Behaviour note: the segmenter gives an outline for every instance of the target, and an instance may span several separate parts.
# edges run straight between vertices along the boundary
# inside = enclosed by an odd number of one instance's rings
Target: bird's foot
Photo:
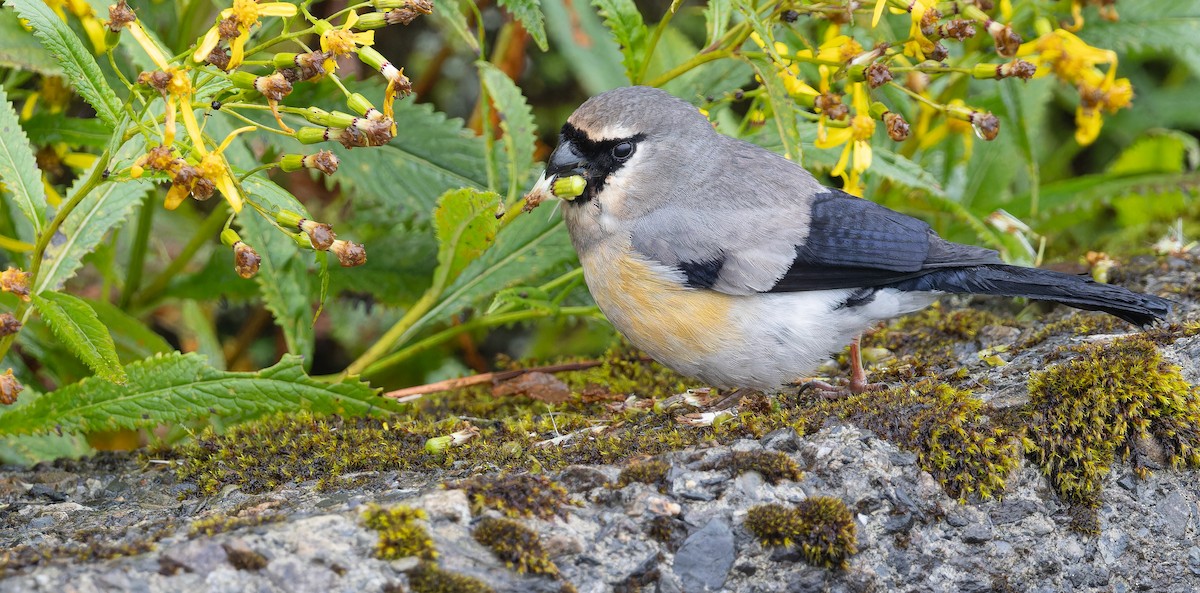
[[[825,399],[837,399],[865,393],[886,390],[888,386],[882,383],[868,383],[864,381],[857,381],[851,380],[847,386],[836,386],[822,380],[810,380],[800,384],[798,393],[802,394],[810,389],[816,395]]]

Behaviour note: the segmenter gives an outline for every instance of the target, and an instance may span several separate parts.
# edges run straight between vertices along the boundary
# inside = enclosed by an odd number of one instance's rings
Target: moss
[[[20,544],[0,551],[0,577],[19,570],[48,563],[55,560],[66,559],[79,563],[97,561],[144,554],[156,549],[157,542],[174,533],[177,526],[173,520],[165,519],[149,522],[120,531],[115,528],[84,528],[68,534],[70,541],[60,544]]]
[[[256,571],[264,569],[269,564],[269,560],[262,554],[245,546],[235,546],[227,543],[222,545],[228,561],[230,565],[239,570],[252,571]]]
[[[477,515],[486,509],[492,509],[511,517],[535,517],[547,520],[556,517],[565,517],[565,507],[573,504],[565,488],[545,476],[526,474],[509,474],[511,475],[477,476],[464,480],[446,484],[447,488],[464,489],[472,503],[472,511]]]
[[[373,504],[362,514],[366,527],[380,532],[375,552],[376,557],[388,560],[411,557],[431,559],[437,555],[431,538],[420,521],[424,521],[428,518],[422,510],[402,505],[385,508]]]
[[[765,480],[774,485],[785,480],[798,481],[802,478],[803,474],[796,462],[788,455],[778,451],[755,450],[753,451],[736,451],[713,464],[717,466],[724,465],[731,469],[736,476],[749,471],[755,471],[762,475]]]
[[[851,512],[842,500],[831,497],[813,497],[804,500],[792,507],[775,504],[761,505],[749,509],[745,523],[748,530],[765,546],[795,547],[805,561],[818,567],[844,569],[848,567],[848,558],[857,552],[856,527]]]
[[[422,561],[413,569],[407,573],[409,586],[414,593],[493,593],[493,589],[483,582],[477,579],[443,570],[432,561]]]
[[[651,459],[632,463],[624,468],[619,475],[615,487],[622,488],[632,483],[642,483],[657,486],[660,491],[664,490],[666,485],[666,475],[670,468],[668,463],[660,459]]]
[[[1065,501],[1093,510],[1099,506],[1103,479],[1116,459],[1131,460],[1141,476],[1148,472],[1137,443],[1148,439],[1158,442],[1172,467],[1199,467],[1200,459],[1200,393],[1184,381],[1176,367],[1164,361],[1150,336],[1140,335],[1104,343],[1087,344],[1064,350],[1064,355],[1075,355],[1072,359],[1031,375],[1028,385],[1031,399],[1027,412],[1028,428],[1025,440],[1028,457],[1039,466]],[[1090,520],[1079,521],[1086,527]]]
[[[1020,453],[1015,435],[1004,428],[990,424],[983,416],[983,404],[968,391],[927,380],[912,385],[849,397],[835,402],[833,406],[839,415],[892,441],[917,454],[919,465],[934,476],[950,495],[963,500],[973,495],[988,499],[1003,492],[1007,477],[1018,464]]]
[[[287,516],[281,513],[266,513],[244,517],[232,517],[221,512],[192,522],[189,529],[189,536],[193,537],[201,535],[210,536],[246,527],[256,526],[283,521]]]
[[[479,521],[472,533],[475,540],[489,549],[510,568],[522,573],[557,575],[559,571],[544,549],[536,532],[513,520],[488,517]]]
[[[1113,332],[1126,323],[1116,317],[1105,313],[1085,312],[1074,312],[1061,319],[1045,325],[1025,338],[1017,345],[1017,349],[1026,349],[1042,343],[1054,336],[1060,335],[1079,336]]]

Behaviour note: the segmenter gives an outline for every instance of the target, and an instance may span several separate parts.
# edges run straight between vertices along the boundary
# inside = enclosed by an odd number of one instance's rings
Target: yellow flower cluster
[[[1102,111],[1112,114],[1131,105],[1133,94],[1132,86],[1127,78],[1116,78],[1117,66],[1117,56],[1115,52],[1093,47],[1069,31],[1060,28],[1022,45],[1017,53],[1039,67],[1036,76],[1042,76],[1052,73],[1058,78],[1076,86],[1080,95],[1080,103],[1076,111],[1076,140],[1081,145],[1088,145],[1095,141],[1102,127]],[[1099,70],[1101,65],[1106,66],[1104,71]]]

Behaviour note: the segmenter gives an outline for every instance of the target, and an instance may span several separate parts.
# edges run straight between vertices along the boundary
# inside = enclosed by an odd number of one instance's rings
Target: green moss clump
[[[777,484],[783,480],[798,481],[802,479],[803,473],[796,462],[789,455],[778,451],[756,450],[734,452],[720,462],[726,463],[729,468],[737,475],[750,471],[755,471],[762,475],[765,480],[772,484]]]
[[[385,508],[372,504],[362,515],[366,526],[379,532],[379,538],[375,552],[376,557],[389,560],[411,557],[434,559],[437,554],[431,538],[425,528],[418,522],[428,519],[424,511],[403,505]]]
[[[214,515],[193,521],[190,526],[188,536],[195,537],[200,535],[211,536],[246,527],[250,527],[283,521],[287,516],[281,513],[266,513],[244,517],[233,517],[219,513]]]
[[[493,589],[482,581],[469,576],[453,573],[442,569],[433,562],[429,561],[422,561],[413,569],[407,573],[409,586],[414,593],[493,593]]]
[[[557,566],[552,562],[541,544],[539,535],[531,529],[513,520],[488,517],[479,521],[472,534],[475,540],[489,549],[510,568],[522,573],[558,575]]]
[[[632,483],[643,483],[657,486],[661,492],[666,486],[666,475],[670,468],[668,463],[660,459],[651,459],[633,463],[623,469],[620,473],[615,488],[622,488]]]
[[[919,465],[934,476],[949,494],[963,500],[974,494],[986,499],[1003,493],[1007,477],[1018,464],[1020,453],[1017,439],[1004,428],[990,425],[982,415],[983,404],[968,391],[954,388],[944,384],[926,380],[913,385],[849,397],[834,403],[843,417],[917,453]]]
[[[1063,335],[1078,336],[1113,332],[1125,323],[1120,319],[1107,313],[1085,312],[1074,312],[1060,320],[1047,324],[1023,340],[1018,344],[1017,349],[1026,349],[1037,345],[1056,335]]]
[[[0,550],[0,577],[19,570],[64,558],[79,563],[139,555],[155,550],[159,541],[176,532],[176,523],[171,518],[151,521],[123,530],[91,527],[65,533],[69,540],[61,544],[21,544]]]
[[[513,518],[534,517],[548,520],[555,517],[565,518],[565,507],[574,504],[564,487],[544,476],[527,474],[512,474],[492,476],[477,476],[456,482],[446,484],[447,488],[465,490],[471,502],[473,514],[479,515],[486,509],[493,509]]]
[[[1031,399],[1027,414],[1029,428],[1025,440],[1027,455],[1038,465],[1065,501],[1092,509],[1099,507],[1102,481],[1115,459],[1132,460],[1135,470],[1142,475],[1149,473],[1137,451],[1137,443],[1145,438],[1157,441],[1173,467],[1200,467],[1200,393],[1183,379],[1178,368],[1165,362],[1150,337],[1140,335],[1107,343],[1088,344],[1064,350],[1064,354],[1075,353],[1075,358],[1031,375],[1028,385]]]
[[[745,523],[748,530],[765,546],[796,547],[806,562],[818,567],[844,569],[848,566],[848,558],[857,552],[856,527],[851,512],[841,499],[830,497],[814,497],[803,500],[793,507],[771,504],[753,507],[748,511]]]

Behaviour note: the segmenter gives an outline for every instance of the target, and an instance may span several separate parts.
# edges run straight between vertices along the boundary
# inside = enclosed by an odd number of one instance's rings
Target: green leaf
[[[561,308],[552,299],[551,295],[538,287],[526,286],[507,288],[497,293],[485,314],[491,315],[501,308],[512,304],[520,309],[530,309],[556,313]]]
[[[464,188],[449,192],[440,197],[434,215],[434,224],[439,244],[438,255],[438,269],[434,274],[443,279],[444,285],[454,281],[466,266],[480,256],[494,241],[500,225],[495,213],[499,196],[492,192]]]
[[[480,52],[477,40],[468,23],[462,7],[462,2],[458,0],[435,0],[434,20],[458,35],[477,56]]]
[[[97,187],[70,212],[60,228],[62,240],[52,241],[46,250],[33,293],[57,290],[61,288],[64,282],[73,276],[82,264],[82,258],[93,250],[113,227],[124,221],[134,205],[138,204],[148,188],[147,184],[135,180],[117,183],[104,183]],[[84,173],[75,184],[79,184],[89,175]]]
[[[304,356],[306,361],[311,361],[315,339],[312,325],[313,279],[307,261],[312,257],[309,253],[252,209],[248,209],[235,219],[242,229],[242,239],[261,256],[260,270],[254,280],[258,282],[267,309],[273,314],[275,322],[282,330],[289,352]],[[295,212],[306,218],[309,213],[294,196],[274,183],[261,177],[252,176],[243,183],[244,190],[272,213],[285,209]]]
[[[114,383],[124,383],[126,378],[118,357],[113,339],[105,325],[100,322],[96,313],[87,302],[68,294],[56,292],[46,292],[32,296],[32,301],[42,319],[46,321],[57,338],[101,378]]]
[[[1166,54],[1176,56],[1190,68],[1195,75],[1200,75],[1200,11],[1195,0],[1126,0],[1118,5],[1120,17],[1117,22],[1110,22],[1096,17],[1094,12],[1088,11],[1091,17],[1079,35],[1082,39],[1095,46],[1129,54]]]
[[[616,40],[621,52],[626,75],[630,81],[635,81],[647,56],[648,31],[642,16],[633,0],[591,0]]]
[[[92,307],[101,323],[110,330],[121,364],[126,364],[161,353],[168,353],[175,350],[164,338],[153,331],[142,322],[107,301],[90,299],[86,302]],[[184,306],[193,303],[190,301],[184,301]]]
[[[42,232],[45,222],[45,213],[47,206],[44,186],[29,142],[18,121],[18,117],[12,104],[8,100],[4,89],[0,86],[0,178],[13,196],[13,200],[31,224],[35,237],[22,237],[32,243]]]
[[[21,124],[31,140],[37,146],[60,143],[65,143],[73,147],[84,147],[102,149],[106,147],[111,137],[111,130],[100,120],[69,117],[65,114],[38,113]]]
[[[0,9],[0,67],[27,70],[50,76],[62,75],[62,69],[52,55],[38,43],[37,39],[21,25],[20,20],[14,11]]]
[[[479,305],[498,292],[512,286],[538,284],[551,276],[566,271],[577,258],[561,220],[552,220],[543,215],[523,215],[512,221],[498,236],[495,244],[467,267],[454,283],[444,291],[439,303],[417,321],[406,335],[412,336],[431,324],[444,322],[467,307]]]
[[[708,34],[706,43],[706,47],[711,47],[725,34],[733,12],[731,0],[709,0],[704,12]]]
[[[499,0],[499,4],[520,21],[533,40],[543,52],[548,51],[548,45],[543,17],[539,0]]]
[[[620,50],[597,15],[594,7],[583,2],[568,0],[542,0],[542,7],[546,20],[547,31],[557,50],[571,66],[570,70],[588,95],[593,95],[630,83],[620,64],[621,56]]]
[[[69,433],[105,430],[147,428],[163,424],[175,424],[209,416],[233,416],[244,420],[275,412],[307,410],[316,413],[355,416],[378,414],[394,407],[363,382],[326,383],[314,380],[305,374],[299,356],[287,355],[276,365],[258,372],[226,372],[213,369],[199,354],[175,354],[157,356],[131,364],[124,369],[128,382],[123,386],[87,379],[44,395],[23,407],[0,413],[0,434],[43,434],[55,430]]]
[[[868,175],[877,175],[911,188],[924,190],[936,196],[945,196],[945,191],[936,178],[920,165],[904,156],[887,149],[877,147],[873,149],[874,159]]]
[[[95,110],[98,117],[111,127],[116,125],[120,116],[121,104],[105,79],[94,57],[65,22],[61,19],[41,0],[6,0],[8,5],[14,7],[20,17],[27,20],[41,43],[57,59],[70,83],[76,90]]]
[[[481,80],[500,116],[500,125],[504,133],[503,142],[509,165],[509,193],[507,202],[512,203],[519,193],[521,181],[525,179],[529,171],[533,167],[536,138],[536,129],[532,112],[521,91],[511,79],[502,70],[487,62],[481,61],[476,64],[480,70]]]
[[[379,214],[390,220],[416,219],[425,221],[434,208],[436,198],[449,190],[467,186],[482,188],[487,186],[483,141],[463,127],[461,119],[449,119],[426,104],[415,104],[409,100],[396,102],[396,121],[403,122],[402,138],[380,147],[355,150],[333,149],[342,160],[337,177],[348,195],[354,195],[356,208],[378,206],[384,211]]]
[[[779,135],[783,150],[782,154],[786,158],[800,163],[804,162],[795,103],[788,95],[787,91],[769,63],[756,60],[750,63],[762,81],[767,90],[766,99],[770,106],[771,116]]]

